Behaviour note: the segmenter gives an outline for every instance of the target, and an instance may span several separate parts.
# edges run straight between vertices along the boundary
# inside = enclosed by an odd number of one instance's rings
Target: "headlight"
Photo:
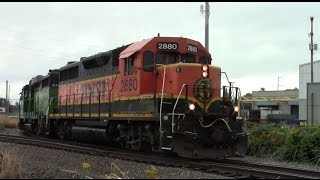
[[[202,70],[205,71],[209,70],[208,69],[208,67],[209,66],[206,65],[202,66]]]
[[[208,76],[208,72],[203,72],[202,75],[203,77],[207,77]]]
[[[234,111],[239,112],[239,108],[240,107],[236,106],[234,107]]]
[[[193,104],[189,104],[189,109],[193,111],[194,111],[195,107],[195,105]]]

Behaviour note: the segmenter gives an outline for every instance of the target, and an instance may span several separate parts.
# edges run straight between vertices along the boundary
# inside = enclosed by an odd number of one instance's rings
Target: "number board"
[[[157,45],[157,49],[162,50],[177,50],[178,48],[178,44],[174,42],[159,42]]]
[[[193,45],[188,44],[187,46],[187,50],[190,52],[196,53],[198,51],[198,47]]]

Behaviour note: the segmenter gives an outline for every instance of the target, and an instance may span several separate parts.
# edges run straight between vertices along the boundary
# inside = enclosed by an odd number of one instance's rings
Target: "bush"
[[[290,161],[306,162],[310,162],[318,164],[320,159],[320,129],[316,127],[302,127],[294,129],[293,130],[289,132],[285,140],[285,141],[284,145],[275,152],[277,154],[279,159],[282,159]]]
[[[271,123],[271,124],[264,125],[260,125],[253,127],[249,128],[246,133],[249,133],[248,138],[248,153],[251,155],[257,155],[259,156],[272,153],[278,148],[285,142],[285,138],[288,130],[287,129],[280,126],[281,125]]]
[[[283,160],[301,162],[309,162],[319,164],[320,160],[320,128],[316,127],[299,127],[290,129],[286,127],[276,124],[272,124],[260,125],[252,126],[247,129],[248,134],[248,154],[256,156],[268,156],[279,160]]]

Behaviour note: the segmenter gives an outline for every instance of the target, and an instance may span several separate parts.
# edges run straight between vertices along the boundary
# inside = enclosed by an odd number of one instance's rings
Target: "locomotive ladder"
[[[163,101],[164,87],[165,83],[166,71],[166,65],[160,64],[155,64],[158,65],[162,66],[164,67],[164,71],[162,83],[161,101],[160,104],[160,111],[159,115],[160,125],[159,132],[160,130],[160,148],[163,149],[167,150],[171,150],[171,148],[167,147],[163,147],[162,140],[163,142],[163,132],[164,134],[162,127],[162,113]]]
[[[175,112],[174,112],[178,102],[181,94],[185,86],[188,86],[185,84],[184,83],[182,87],[175,103],[172,113],[167,113],[168,117],[167,115],[167,119],[164,119],[164,117],[162,117],[162,113],[163,105],[166,104],[172,104],[172,102],[164,102],[163,99],[164,93],[164,89],[166,74],[166,66],[161,64],[158,64],[164,66],[164,73],[162,83],[162,90],[161,94],[160,111],[159,115],[160,125],[160,146],[161,150],[169,150],[169,152],[172,148],[171,146],[174,130],[175,120],[175,116],[178,116],[178,118],[182,117],[184,119],[185,114],[175,114]],[[172,117],[171,128],[172,129],[171,132],[165,131],[163,131],[163,119],[166,120],[170,119],[169,118],[168,116],[170,116]],[[165,134],[165,137],[162,136]]]
[[[172,134],[175,133],[174,130],[175,121],[173,120],[175,120],[174,117],[177,116],[178,116],[178,120],[181,116],[183,120],[185,116],[186,115],[181,113],[175,114],[175,110],[178,102],[180,98],[182,92],[185,86],[187,90],[187,84],[183,84],[179,93],[177,99],[173,108],[172,112],[171,116],[172,114],[172,120],[171,124],[172,128]],[[186,96],[187,98],[187,93]]]

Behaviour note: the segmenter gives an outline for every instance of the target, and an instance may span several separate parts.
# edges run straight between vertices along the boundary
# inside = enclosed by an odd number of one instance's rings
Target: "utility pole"
[[[279,83],[279,79],[282,77],[278,77],[278,78],[277,91],[279,90],[279,85],[280,87]]]
[[[8,112],[7,110],[8,114],[10,110],[10,85],[9,83],[8,94]]]
[[[8,113],[8,80],[6,80],[6,94],[5,107],[5,112]]]
[[[310,17],[311,23],[311,34],[310,32],[311,43],[309,44],[309,48],[311,52],[311,84],[313,84],[313,56],[314,52],[312,51],[317,50],[317,44],[313,44],[313,21],[314,17],[312,16]],[[315,125],[314,124],[314,93],[311,93],[311,126]],[[308,119],[308,116],[307,117]]]
[[[310,32],[311,44],[310,43],[309,48],[311,52],[311,83],[313,83],[313,51],[314,47],[313,42],[313,21],[314,17],[312,16],[310,17],[311,23],[311,34]]]
[[[210,9],[209,2],[205,2],[205,9],[203,9],[203,5],[200,6],[200,10],[202,14],[205,13],[205,47],[208,51],[209,49],[209,21]]]

